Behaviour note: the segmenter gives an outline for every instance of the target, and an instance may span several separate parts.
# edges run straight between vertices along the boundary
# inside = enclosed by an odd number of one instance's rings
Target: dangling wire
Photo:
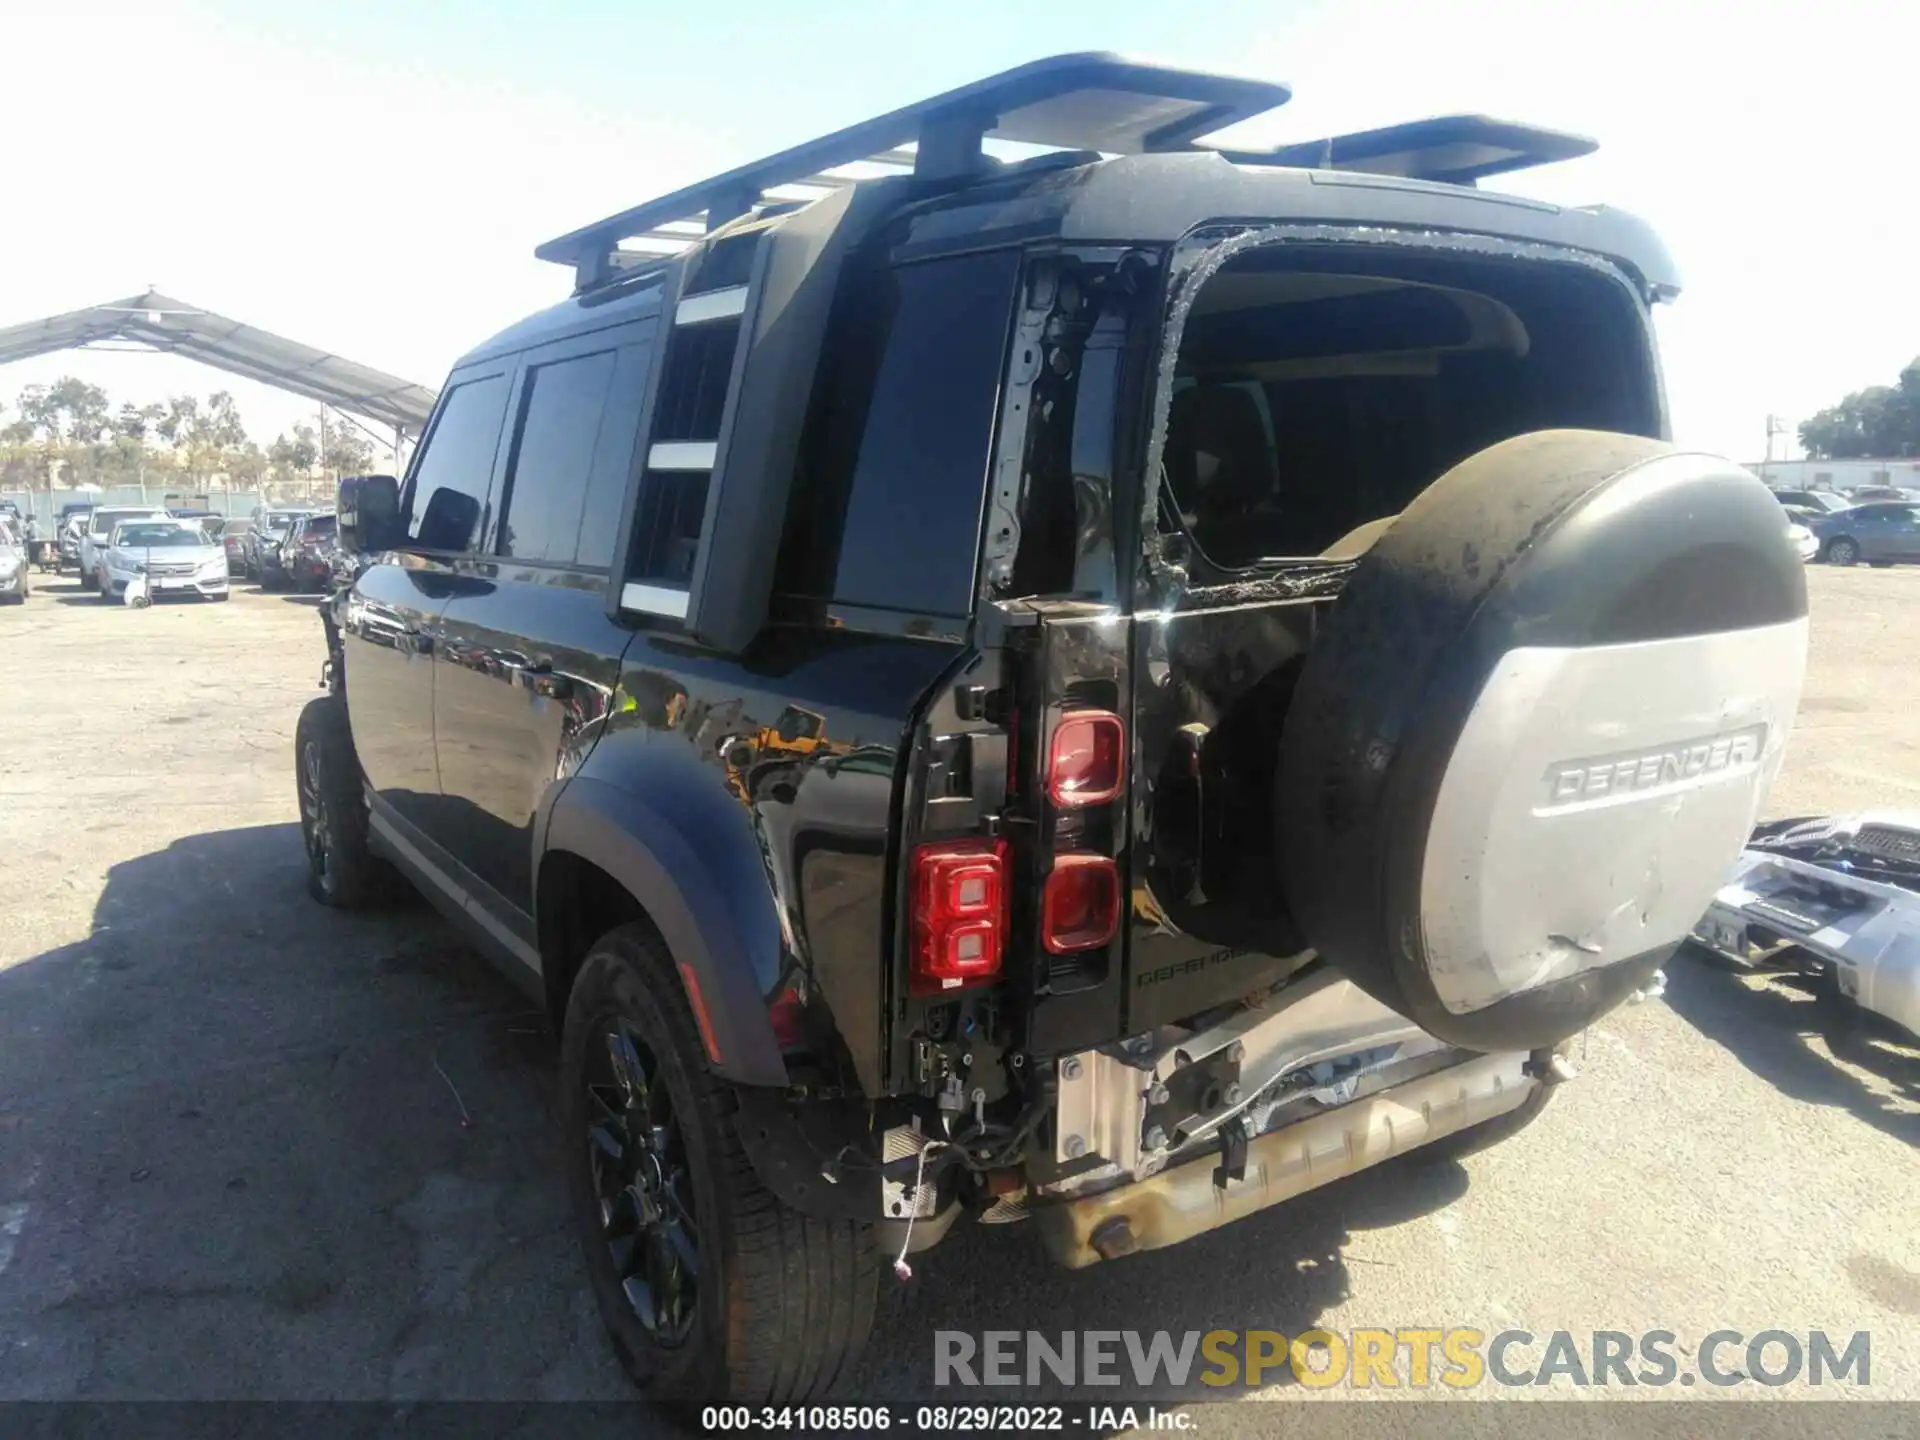
[[[899,1279],[904,1282],[912,1278],[912,1270],[906,1259],[919,1206],[919,1197],[928,1157],[933,1151],[951,1148],[946,1142],[931,1141],[919,1150],[913,1194],[912,1207],[908,1213],[906,1230],[899,1253],[893,1263],[893,1269]]]

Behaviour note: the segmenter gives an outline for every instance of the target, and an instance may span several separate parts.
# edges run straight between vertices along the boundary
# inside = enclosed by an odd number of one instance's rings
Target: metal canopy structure
[[[341,357],[210,312],[151,290],[141,295],[0,329],[0,364],[75,348],[142,349],[177,354],[311,399],[392,429],[400,436],[417,438],[438,396],[434,390]]]
[[[982,142],[990,138],[1071,150],[1132,154],[1186,149],[1198,138],[1285,104],[1292,91],[1284,84],[1168,68],[1101,52],[1042,59],[882,115],[647,202],[539,246],[537,257],[574,266],[582,289],[620,268],[615,250],[623,239],[686,243],[699,237],[681,226],[712,230],[750,211],[770,188],[788,185],[830,190],[858,182],[833,170],[866,161],[927,180],[962,179],[983,170]]]

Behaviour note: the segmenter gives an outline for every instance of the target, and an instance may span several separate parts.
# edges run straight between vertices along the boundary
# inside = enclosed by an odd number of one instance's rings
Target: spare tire
[[[1806,581],[1776,500],[1735,464],[1641,437],[1564,429],[1521,436],[1474,455],[1430,485],[1363,555],[1310,648],[1282,734],[1275,813],[1283,893],[1308,942],[1366,991],[1448,1043],[1484,1051],[1546,1048],[1585,1027],[1644,983],[1696,923],[1745,842],[1782,756],[1803,681],[1807,642]]]

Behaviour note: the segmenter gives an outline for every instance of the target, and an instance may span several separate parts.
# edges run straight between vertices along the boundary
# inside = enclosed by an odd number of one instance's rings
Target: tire
[[[1860,555],[1858,543],[1847,537],[1841,537],[1828,542],[1825,558],[1829,564],[1844,567],[1852,567],[1858,562]]]
[[[595,1301],[619,1360],[648,1398],[686,1414],[705,1404],[785,1404],[819,1397],[850,1369],[871,1331],[877,1270],[870,1224],[807,1217],[781,1203],[760,1183],[736,1135],[733,1087],[710,1072],[679,977],[653,927],[638,922],[613,930],[594,945],[578,973],[567,1006],[561,1049],[561,1112],[571,1203]],[[655,1231],[640,1229],[615,1155],[633,1154],[655,1177],[647,1202],[662,1219]],[[636,1086],[621,1085],[615,1055],[630,1056]],[[691,1306],[684,1299],[688,1245],[696,1257]],[[629,1126],[641,1114],[652,1142],[635,1143]],[[655,1258],[619,1264],[615,1244]],[[653,1306],[648,1281],[676,1301]],[[639,1304],[653,1315],[652,1327],[640,1319]],[[624,1286],[640,1285],[636,1300]]]
[[[223,603],[230,599],[231,590],[207,597],[215,603]]]
[[[389,864],[372,853],[367,842],[368,818],[362,776],[354,750],[344,702],[331,695],[312,699],[301,711],[295,734],[296,792],[300,810],[302,838],[308,862],[307,884],[310,895],[324,905],[347,910],[367,908],[392,900],[405,884]]]
[[[1544,1049],[1585,1028],[1637,990],[1691,930],[1747,840],[1755,812],[1783,756],[1804,675],[1808,624],[1805,572],[1768,490],[1733,463],[1641,437],[1564,429],[1515,437],[1472,456],[1429,485],[1358,560],[1301,665],[1281,734],[1273,807],[1278,884],[1306,941],[1364,991],[1446,1043],[1485,1053]]]

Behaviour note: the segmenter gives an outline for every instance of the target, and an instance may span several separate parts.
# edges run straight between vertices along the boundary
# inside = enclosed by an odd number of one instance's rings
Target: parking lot
[[[123,609],[80,594],[71,578],[37,577],[33,600],[0,618],[0,1398],[625,1398],[629,1392],[601,1335],[568,1228],[550,1110],[554,1048],[527,1002],[454,939],[424,905],[366,918],[323,911],[305,897],[290,758],[294,722],[324,659],[313,600],[239,588],[230,604]],[[1574,1049],[1581,1075],[1532,1131],[1462,1165],[1400,1161],[1182,1247],[1070,1275],[1048,1268],[1032,1235],[969,1229],[920,1259],[908,1285],[887,1277],[876,1335],[850,1395],[925,1398],[937,1329],[1436,1327],[1674,1330],[1684,1348],[1716,1328],[1873,1333],[1870,1395],[1920,1399],[1920,1226],[1920,1049],[1795,982],[1733,974],[1683,956],[1664,999],[1613,1013]],[[1774,815],[1920,802],[1920,570],[1815,569],[1812,671]]]

